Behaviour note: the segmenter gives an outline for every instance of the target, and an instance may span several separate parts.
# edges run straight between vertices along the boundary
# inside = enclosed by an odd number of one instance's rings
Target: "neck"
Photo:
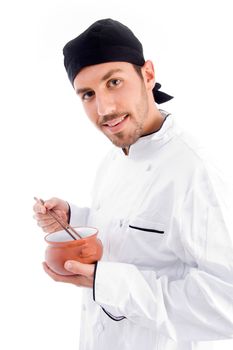
[[[164,118],[162,114],[157,108],[155,104],[153,110],[149,112],[148,120],[146,122],[143,128],[143,132],[141,136],[143,136],[155,132],[160,129],[161,126],[164,120]]]
[[[121,149],[123,150],[123,151],[126,156],[128,156],[129,152],[129,150],[130,146],[126,147]]]
[[[164,117],[160,111],[155,106],[154,110],[154,114],[149,117],[148,121],[144,127],[142,132],[141,137],[144,136],[151,134],[159,130],[161,127],[164,121]],[[122,148],[122,150],[126,156],[129,154],[130,145],[126,147]]]

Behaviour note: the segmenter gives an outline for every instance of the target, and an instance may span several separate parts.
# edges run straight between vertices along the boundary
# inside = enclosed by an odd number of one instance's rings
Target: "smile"
[[[115,133],[120,131],[125,124],[125,123],[128,118],[128,114],[125,115],[117,118],[116,118],[103,124],[104,128],[108,129],[111,133]]]

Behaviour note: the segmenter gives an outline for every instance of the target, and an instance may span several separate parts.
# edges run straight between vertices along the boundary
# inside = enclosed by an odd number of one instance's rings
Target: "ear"
[[[147,90],[152,90],[154,88],[155,82],[155,77],[154,66],[152,62],[153,61],[147,60],[142,67],[142,73],[144,78],[145,86],[149,89]]]

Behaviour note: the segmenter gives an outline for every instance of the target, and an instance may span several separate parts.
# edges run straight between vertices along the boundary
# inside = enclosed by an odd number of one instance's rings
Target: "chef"
[[[80,100],[89,119],[113,144],[112,150],[106,155],[97,172],[92,194],[93,200],[90,208],[81,208],[57,198],[48,199],[43,206],[39,201],[34,206],[36,220],[45,232],[54,232],[60,228],[47,213],[47,209],[54,209],[61,218],[65,219],[75,226],[93,226],[99,228],[99,235],[104,247],[102,260],[95,264],[84,264],[74,261],[66,261],[65,268],[76,276],[61,276],[56,274],[44,263],[45,272],[54,280],[83,286],[83,302],[80,341],[80,350],[142,350],[188,350],[209,348],[217,340],[233,338],[233,253],[232,232],[227,225],[212,179],[202,158],[177,125],[173,115],[156,106],[173,98],[160,90],[161,85],[156,82],[153,63],[144,59],[142,45],[129,28],[117,21],[105,18],[94,23],[80,35],[66,44],[63,51],[65,67],[75,92]]]

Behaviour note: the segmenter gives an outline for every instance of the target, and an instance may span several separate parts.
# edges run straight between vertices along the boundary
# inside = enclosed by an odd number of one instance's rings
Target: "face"
[[[136,72],[132,64],[125,62],[109,62],[101,64],[86,67],[81,70],[74,81],[74,87],[81,100],[86,113],[95,126],[107,136],[112,142],[115,145],[122,148],[126,148],[135,143],[145,130],[147,126],[149,105],[148,100],[148,92],[144,80]]]

